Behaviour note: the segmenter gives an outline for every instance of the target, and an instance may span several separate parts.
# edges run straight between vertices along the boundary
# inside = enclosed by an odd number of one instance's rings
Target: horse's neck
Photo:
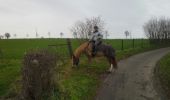
[[[80,57],[82,53],[84,53],[86,49],[88,46],[88,42],[86,42],[84,43],[77,48],[74,53],[74,54],[78,59]]]

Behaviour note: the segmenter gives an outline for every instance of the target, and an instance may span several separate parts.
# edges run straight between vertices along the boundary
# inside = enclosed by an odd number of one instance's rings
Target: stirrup
[[[94,52],[92,52],[92,57],[95,57],[96,53],[96,51]]]

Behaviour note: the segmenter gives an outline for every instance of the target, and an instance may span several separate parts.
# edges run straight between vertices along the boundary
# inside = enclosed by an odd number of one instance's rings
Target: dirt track
[[[117,71],[116,72],[109,75],[108,76],[104,81],[102,86],[99,90],[96,97],[96,100],[165,100],[164,97],[157,93],[155,88],[156,88],[153,81],[153,73],[156,62],[162,57],[169,52],[170,52],[170,48],[162,48],[164,49],[160,49],[143,53],[136,55],[121,61],[118,63],[119,67]]]

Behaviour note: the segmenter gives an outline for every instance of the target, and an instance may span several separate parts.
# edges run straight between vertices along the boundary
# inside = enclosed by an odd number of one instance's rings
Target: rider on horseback
[[[103,35],[100,33],[98,29],[99,29],[98,26],[94,26],[94,30],[93,33],[89,34],[90,36],[90,40],[89,40],[92,44],[92,56],[96,56],[95,55],[97,51],[97,46],[101,44],[102,42]]]

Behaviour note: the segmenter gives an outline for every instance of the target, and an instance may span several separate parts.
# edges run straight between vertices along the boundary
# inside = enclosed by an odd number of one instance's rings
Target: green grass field
[[[93,60],[93,64],[87,64],[87,59],[83,57],[80,62],[80,67],[77,69],[73,69],[70,67],[71,65],[69,56],[67,48],[67,45],[63,46],[53,47],[57,52],[66,57],[65,59],[69,62],[63,66],[62,71],[62,77],[60,78],[60,82],[59,82],[62,89],[64,91],[69,93],[69,98],[72,100],[86,100],[91,99],[95,95],[95,91],[99,85],[99,84],[101,80],[100,76],[109,68],[107,61],[103,58]],[[16,80],[21,75],[20,70],[20,69],[22,65],[22,59],[27,50],[38,48],[48,48],[48,45],[53,45],[66,44],[66,39],[15,39],[11,39],[9,40],[0,40],[0,51],[1,49],[0,56],[0,97],[6,95],[13,86],[13,84]],[[104,42],[111,45],[116,49],[117,53],[117,58],[120,59],[124,58],[137,53],[142,52],[151,48],[149,44],[149,41],[147,40],[136,39],[134,43],[135,48],[133,48],[133,40],[124,40],[124,49],[122,52],[122,40],[118,39],[114,39],[116,40],[104,40]],[[74,50],[76,49],[75,48],[79,46],[79,42],[76,41],[78,40],[72,40],[72,45]]]
[[[161,85],[165,91],[165,92],[170,100],[169,92],[170,94],[170,53],[164,57],[158,62],[157,67],[158,65],[157,73],[156,73],[159,78],[159,80],[161,83]]]

